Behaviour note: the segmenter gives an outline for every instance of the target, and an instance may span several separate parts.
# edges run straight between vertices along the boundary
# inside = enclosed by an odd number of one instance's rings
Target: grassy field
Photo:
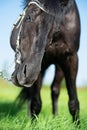
[[[52,107],[51,104],[50,91],[49,87],[43,87],[42,91],[41,92],[42,100],[43,104],[41,113],[40,113],[39,117],[36,117],[36,119],[32,124],[31,121],[27,114],[27,103],[24,104],[22,108],[19,108],[15,103],[14,105],[14,101],[20,91],[20,89],[12,85],[12,84],[5,81],[1,79],[0,80],[0,130],[79,130],[87,130],[87,88],[79,88],[78,91],[78,95],[80,102],[80,109],[81,127],[79,128],[76,127],[75,124],[72,123],[72,120],[68,110],[68,98],[67,94],[66,89],[62,88],[61,91],[59,99],[59,115],[55,117],[54,118],[51,111]]]

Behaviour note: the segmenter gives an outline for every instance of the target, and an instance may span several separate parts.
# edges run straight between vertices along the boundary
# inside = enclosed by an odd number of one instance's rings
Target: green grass
[[[51,111],[52,111],[51,101],[50,94],[50,88],[48,87],[43,87],[41,93],[42,100],[43,104],[41,112],[38,118],[37,116],[36,119],[33,123],[31,123],[31,119],[28,117],[27,110],[27,103],[24,104],[22,108],[20,108],[15,104],[14,103],[15,99],[20,91],[21,89],[14,86],[12,84],[5,81],[1,79],[0,80],[0,130],[79,130],[87,130],[87,88],[79,88],[78,91],[78,95],[80,103],[80,110],[81,126],[82,127],[78,128],[72,123],[72,119],[70,113],[69,115],[68,106],[68,98],[67,93],[65,88],[62,88],[61,91],[59,99],[59,105],[58,109],[59,113],[58,116],[55,117],[53,116]]]

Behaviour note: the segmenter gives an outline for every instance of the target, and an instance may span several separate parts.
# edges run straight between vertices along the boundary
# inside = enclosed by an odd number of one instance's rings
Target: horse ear
[[[61,5],[66,6],[68,4],[69,0],[60,0]]]

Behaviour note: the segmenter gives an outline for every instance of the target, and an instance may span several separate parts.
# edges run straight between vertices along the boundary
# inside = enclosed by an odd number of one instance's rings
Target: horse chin
[[[22,86],[29,88],[27,87],[31,87],[33,84],[34,83],[30,84],[25,84]]]
[[[35,81],[35,79],[33,80],[27,80],[27,78],[25,77],[21,77],[21,80],[18,76],[17,74],[17,79],[19,84],[21,85],[19,86],[27,87],[31,87]]]

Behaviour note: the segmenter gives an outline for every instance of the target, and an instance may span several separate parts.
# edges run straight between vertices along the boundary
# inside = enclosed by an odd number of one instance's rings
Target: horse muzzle
[[[19,65],[19,67],[15,67],[15,71],[13,73],[11,77],[13,84],[14,84],[19,87],[31,87],[37,79],[38,77],[39,71],[33,66],[35,65],[28,65],[27,63],[25,64]]]

